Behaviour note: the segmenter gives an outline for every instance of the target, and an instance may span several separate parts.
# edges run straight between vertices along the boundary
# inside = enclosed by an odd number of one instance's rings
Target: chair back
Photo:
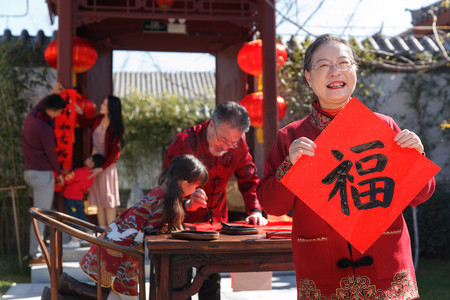
[[[97,236],[104,231],[104,229],[89,222],[70,216],[66,214],[46,209],[33,207],[28,211],[32,218],[32,225],[40,246],[49,271],[51,283],[51,300],[58,300],[58,281],[62,273],[62,232],[93,244],[97,244],[98,270],[98,282],[101,282],[101,248],[106,248],[132,256],[138,260],[139,268],[139,300],[145,300],[145,253],[142,247],[142,251],[118,245],[100,238],[88,234],[69,225],[74,224],[94,232]],[[50,255],[38,228],[37,221],[44,223],[50,228]],[[97,283],[97,299],[101,300],[101,285]]]

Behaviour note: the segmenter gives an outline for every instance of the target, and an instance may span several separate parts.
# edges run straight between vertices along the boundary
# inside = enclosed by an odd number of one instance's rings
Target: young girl
[[[124,212],[106,228],[100,237],[119,245],[137,248],[144,242],[144,233],[156,230],[166,226],[168,230],[181,230],[184,217],[184,210],[182,206],[183,198],[191,194],[198,188],[206,183],[208,179],[208,173],[204,165],[193,155],[180,155],[173,160],[169,166],[162,173],[158,181],[158,185],[134,206]],[[138,261],[132,257],[103,248],[101,250],[102,280],[101,285],[107,287],[112,286],[112,290],[108,296],[107,300],[122,299],[137,299],[138,269]],[[97,246],[93,245],[80,262],[81,269],[96,282],[97,280]]]

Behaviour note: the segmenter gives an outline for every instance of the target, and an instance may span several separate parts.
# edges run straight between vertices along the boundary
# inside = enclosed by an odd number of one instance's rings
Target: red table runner
[[[268,224],[264,226],[260,225],[252,225],[248,224],[244,221],[237,221],[233,222],[227,223],[228,225],[245,226],[257,228],[259,233],[264,234],[275,232],[278,234],[268,235],[271,238],[290,238],[292,226],[292,222],[286,221],[268,222]],[[222,227],[222,223],[213,223],[212,225],[209,223],[184,223],[185,230],[211,231],[219,231]]]

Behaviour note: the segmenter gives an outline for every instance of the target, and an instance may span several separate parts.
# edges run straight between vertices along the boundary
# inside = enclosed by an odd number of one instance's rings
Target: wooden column
[[[243,44],[236,44],[220,50],[216,54],[216,105],[226,101],[232,101],[239,102],[245,94],[245,88],[242,83],[243,73],[240,69],[237,63],[237,54]]]
[[[57,79],[65,88],[72,88],[73,83],[72,78],[72,50],[74,27],[73,0],[58,0],[58,14],[59,18],[58,25],[58,37],[57,41],[58,51],[58,56]]]
[[[274,8],[275,4],[275,0],[260,0],[261,14],[261,34],[263,42],[263,91],[264,95],[263,108],[264,116],[263,114],[264,157],[266,158],[276,137],[278,129],[277,118],[277,103],[276,99],[277,95],[276,53],[275,48],[276,43],[275,36],[275,12]]]

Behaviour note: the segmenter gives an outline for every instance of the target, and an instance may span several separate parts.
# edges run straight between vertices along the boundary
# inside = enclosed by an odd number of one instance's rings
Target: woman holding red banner
[[[122,113],[121,102],[119,98],[111,95],[104,99],[98,115],[90,119],[84,118],[82,109],[76,104],[76,110],[80,117],[79,122],[81,127],[91,128],[91,155],[100,154],[105,157],[105,161],[102,167],[94,169],[91,172],[95,179],[93,184],[89,191],[88,199],[90,204],[97,206],[98,210],[97,217],[99,226],[105,227],[109,224],[116,218],[117,208],[120,204],[118,177],[116,163],[124,146],[124,127],[122,117]]]
[[[312,112],[306,117],[290,124],[280,130],[265,163],[264,175],[257,188],[258,199],[266,212],[272,215],[283,215],[293,211],[292,243],[298,293],[298,299],[414,299],[419,297],[412,258],[409,233],[401,213],[392,224],[365,252],[361,253],[349,243],[330,225],[280,182],[283,177],[302,155],[314,156],[318,146],[313,142],[351,100],[357,79],[357,59],[356,54],[347,40],[327,34],[318,37],[308,48],[305,54],[304,77],[318,99],[312,102]],[[418,136],[409,130],[401,130],[391,117],[380,114],[375,114],[397,132],[393,141],[403,148],[412,148],[423,154],[424,148]],[[426,201],[434,193],[435,182],[433,177],[408,205],[415,206]],[[337,171],[335,180],[345,180],[352,177],[345,168]],[[346,193],[346,183],[340,186],[336,185],[329,195],[338,197],[337,189],[341,189],[341,196]],[[344,159],[337,153],[333,153],[338,161]],[[342,207],[348,207],[348,203],[343,203]],[[342,208],[344,215],[349,212]],[[346,178],[340,177],[343,173]]]

